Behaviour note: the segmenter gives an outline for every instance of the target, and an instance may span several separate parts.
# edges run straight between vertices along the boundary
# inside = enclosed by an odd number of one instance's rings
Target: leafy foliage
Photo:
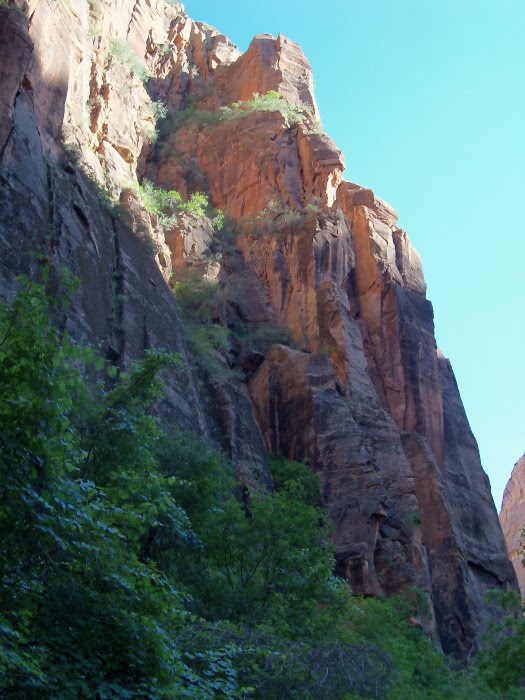
[[[152,101],[151,105],[154,117],[156,121],[162,120],[166,118],[168,114],[168,110],[165,104],[161,101]]]
[[[61,337],[48,320],[46,297],[41,287],[24,282],[12,303],[1,307],[0,320],[1,453],[0,532],[3,547],[0,562],[0,693],[16,698],[136,697],[218,697],[210,687],[217,674],[206,672],[202,677],[192,668],[191,657],[175,643],[187,620],[184,593],[170,581],[155,559],[157,553],[194,537],[187,516],[173,498],[176,479],[157,470],[155,454],[161,435],[157,421],[144,410],[158,395],[157,372],[177,358],[152,353],[108,390],[101,385],[88,389],[75,366],[84,353]],[[90,362],[94,355],[87,351],[84,358]]]
[[[288,489],[292,488],[300,493],[306,504],[316,507],[319,506],[319,497],[320,485],[318,475],[303,463],[292,462],[286,459],[272,458],[270,461],[272,475],[276,490]]]
[[[210,216],[213,224],[217,230],[222,229],[224,218],[221,210],[211,211],[209,204],[208,196],[200,192],[193,193],[187,202],[184,202],[180,193],[174,190],[165,190],[155,186],[150,180],[145,180],[139,187],[139,192],[145,207],[149,212],[158,215],[162,227],[168,227],[176,224],[178,213],[186,213],[201,217]]]
[[[172,190],[166,190],[156,187],[150,180],[144,180],[139,189],[145,208],[151,213],[161,215],[168,211],[177,210],[182,203],[182,198],[179,192]]]
[[[307,214],[305,211],[300,211],[282,202],[271,200],[268,204],[266,208],[260,211],[252,227],[254,235],[261,235],[269,232],[274,234],[297,231],[304,224]]]
[[[410,599],[377,600],[352,598],[345,583],[334,578],[329,522],[319,506],[318,479],[307,466],[278,459],[270,461],[275,490],[266,494],[241,487],[228,460],[192,436],[166,432],[151,410],[161,394],[158,372],[179,362],[177,357],[152,352],[125,373],[107,367],[91,348],[79,348],[49,322],[49,302],[43,287],[21,279],[18,293],[0,308],[0,697],[22,700],[97,698],[101,700],[194,698],[325,699],[522,698],[520,663],[523,657],[523,620],[512,615],[514,602],[505,596],[499,601],[507,611],[500,625],[489,631],[491,648],[472,669],[452,671],[433,643],[407,621],[414,612]],[[207,317],[206,303],[201,300],[193,311]],[[99,380],[86,383],[85,371]]]
[[[322,127],[319,121],[313,118],[311,108],[304,104],[297,106],[288,102],[285,97],[276,91],[270,89],[264,96],[256,92],[251,100],[236,102],[229,106],[224,106],[219,110],[212,111],[206,110],[200,110],[191,105],[180,111],[173,117],[174,121],[173,127],[177,129],[188,123],[196,124],[202,127],[213,126],[225,121],[241,119],[257,112],[279,112],[287,121],[290,126],[301,124],[307,133],[322,133]]]
[[[227,381],[233,379],[235,374],[229,365],[227,358],[229,352],[231,332],[227,326],[221,322],[221,316],[220,307],[222,306],[221,289],[218,285],[210,282],[196,273],[190,272],[184,279],[180,279],[174,286],[174,292],[183,318],[186,340],[190,348],[195,365],[203,376]]]
[[[309,117],[311,120],[310,109],[307,105],[296,106],[289,103],[281,94],[271,89],[270,91],[263,95],[255,93],[252,100],[234,103],[229,107],[223,107],[221,117],[226,120],[240,118],[248,115],[254,112],[280,112],[287,120],[291,124],[301,124],[306,122]]]
[[[523,662],[525,655],[525,618],[516,612],[521,608],[519,595],[513,591],[495,591],[488,593],[488,602],[501,611],[499,623],[493,623],[486,634],[486,645],[479,658],[479,664],[483,678],[493,690],[506,692],[516,686],[523,685],[525,681],[525,673]]]
[[[147,68],[128,43],[124,40],[119,39],[115,39],[110,42],[109,49],[110,53],[124,66],[130,69],[137,77],[140,81],[145,82],[149,77]]]

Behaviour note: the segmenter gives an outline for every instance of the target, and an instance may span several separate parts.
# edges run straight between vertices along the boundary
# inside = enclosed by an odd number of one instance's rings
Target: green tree
[[[176,358],[152,353],[106,389],[103,384],[87,387],[77,367],[81,358],[93,358],[93,352],[82,352],[59,333],[49,320],[47,299],[42,287],[23,281],[12,303],[0,305],[0,540],[0,695],[11,698],[180,698],[236,697],[231,655],[220,649],[211,655],[203,653],[196,663],[189,650],[178,643],[189,622],[184,592],[161,562],[159,553],[193,537],[188,518],[172,496],[177,480],[158,471],[154,455],[163,433],[147,409],[158,396],[157,372]]]
[[[263,700],[380,698],[386,700],[523,698],[521,661],[525,652],[523,619],[515,615],[515,603],[508,594],[500,598],[504,616],[489,632],[487,649],[469,669],[452,669],[437,647],[409,622],[418,594],[385,601],[352,597],[346,583],[332,577],[333,561],[329,522],[319,506],[318,478],[307,466],[280,459],[270,460],[275,489],[267,493],[240,484],[229,461],[194,436],[165,431],[152,410],[161,393],[158,373],[179,361],[175,356],[152,352],[122,374],[106,366],[91,348],[79,348],[49,322],[49,301],[43,288],[24,279],[12,301],[0,303],[0,637],[0,698],[20,700],[74,700],[259,698]],[[100,379],[87,383],[86,374]]]
[[[477,660],[481,675],[489,687],[497,691],[505,693],[525,683],[525,671],[523,661],[525,657],[525,620],[523,616],[520,595],[512,591],[506,591],[492,590],[486,597],[487,602],[492,604],[494,616],[498,621],[491,624],[485,636],[484,646]]]

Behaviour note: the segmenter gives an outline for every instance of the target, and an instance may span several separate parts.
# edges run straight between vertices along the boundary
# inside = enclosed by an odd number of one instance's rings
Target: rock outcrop
[[[510,558],[515,568],[519,583],[522,596],[525,600],[525,568],[522,563],[525,558],[525,539],[522,534],[525,527],[525,455],[523,455],[515,465],[504,492],[501,510],[499,517],[508,548]]]
[[[356,594],[374,595],[404,593],[417,586],[427,599],[429,611],[423,623],[447,651],[464,658],[475,649],[488,617],[482,598],[488,588],[517,586],[486,478],[449,362],[438,351],[420,258],[398,223],[395,211],[370,190],[343,180],[344,158],[335,144],[320,128],[310,67],[299,47],[283,36],[258,35],[243,56],[220,32],[189,19],[180,3],[105,0],[78,8],[45,0],[31,0],[28,10],[0,6],[0,54],[0,291],[12,294],[19,272],[38,274],[42,256],[53,271],[58,291],[60,267],[67,267],[82,283],[60,323],[79,340],[99,346],[109,362],[126,365],[151,347],[180,352],[186,368],[166,375],[165,419],[184,429],[196,430],[223,445],[248,486],[270,487],[267,453],[305,461],[320,475],[323,504],[334,520],[337,572],[347,578]],[[211,322],[228,332],[229,348],[215,354],[227,377],[209,376],[198,387],[184,338],[184,329],[170,286],[190,272],[212,281],[222,293]],[[143,205],[137,182],[145,177],[186,197],[203,189],[228,218],[221,233],[202,215],[168,223]],[[272,93],[273,101],[256,110],[249,106],[254,95]],[[279,329],[287,329],[291,341],[286,345]],[[156,125],[160,102],[164,118]]]

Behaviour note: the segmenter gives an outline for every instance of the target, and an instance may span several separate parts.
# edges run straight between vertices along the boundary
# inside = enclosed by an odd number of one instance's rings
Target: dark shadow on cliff
[[[10,296],[21,273],[38,280],[42,262],[50,271],[49,291],[53,295],[70,294],[61,283],[63,269],[79,282],[77,291],[71,295],[69,309],[55,320],[76,339],[98,348],[109,362],[125,367],[150,348],[186,354],[175,300],[155,260],[156,248],[147,231],[140,227],[138,211],[133,212],[132,196],[115,204],[100,185],[95,175],[83,161],[80,146],[64,145],[62,130],[68,86],[66,79],[48,82],[33,50],[25,16],[18,11],[0,7],[0,45],[3,59],[0,63],[0,102],[4,139],[0,170],[0,293]],[[193,379],[186,363],[185,369],[165,372],[166,398],[159,410],[183,429],[204,433],[206,429]]]

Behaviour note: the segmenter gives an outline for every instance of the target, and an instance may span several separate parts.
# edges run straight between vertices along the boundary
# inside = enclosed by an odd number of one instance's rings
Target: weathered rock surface
[[[268,449],[277,454],[285,454],[296,460],[307,460],[320,472],[323,500],[337,526],[335,537],[337,570],[351,581],[353,591],[367,595],[390,594],[416,585],[430,594],[427,554],[423,544],[412,470],[403,450],[399,434],[389,416],[376,405],[375,410],[365,406],[349,404],[341,394],[332,364],[327,353],[303,353],[276,345],[268,354],[263,364],[250,382],[250,391]]]
[[[181,353],[186,368],[166,374],[164,416],[178,427],[213,436],[234,461],[244,482],[268,485],[267,452],[307,461],[321,477],[323,503],[334,519],[337,571],[348,578],[354,591],[369,595],[402,593],[417,585],[425,594],[432,610],[425,623],[447,651],[466,658],[475,648],[488,618],[482,596],[489,587],[517,587],[490,491],[449,362],[439,354],[421,263],[405,232],[397,227],[397,213],[370,190],[342,180],[345,160],[331,138],[319,132],[310,66],[298,46],[281,36],[259,35],[243,56],[222,33],[189,19],[181,6],[157,0],[105,0],[99,7],[31,0],[28,21],[19,10],[0,7],[0,292],[12,294],[17,273],[38,271],[37,250],[43,253],[53,271],[65,265],[82,283],[61,323],[78,339],[99,346],[109,362],[126,365],[152,347]],[[212,321],[230,327],[239,322],[258,342],[234,340],[222,364],[244,370],[246,381],[231,373],[227,381],[209,378],[199,394],[184,339],[184,331],[169,283],[189,270],[233,291]],[[168,226],[144,207],[137,190],[137,178],[145,176],[185,197],[201,189],[230,217],[220,235],[206,217],[183,217]],[[220,108],[270,90],[277,91],[306,115],[297,121],[281,111],[240,113],[226,120]],[[169,112],[155,145],[155,100],[164,102]],[[294,347],[283,346],[277,329],[287,327]],[[141,61],[152,77],[145,85],[138,76]]]
[[[178,353],[186,360],[184,370],[164,371],[165,399],[161,408],[165,417],[182,429],[209,434],[211,426],[195,384],[175,300],[166,282],[181,255],[166,243],[156,217],[147,213],[131,187],[136,181],[136,165],[154,124],[150,97],[129,66],[111,54],[110,40],[125,37],[148,59],[148,48],[153,36],[160,46],[170,46],[172,66],[186,68],[191,57],[203,67],[217,53],[238,55],[232,44],[205,25],[196,26],[180,9],[162,2],[142,5],[132,2],[108,3],[106,16],[90,17],[85,6],[80,10],[65,4],[58,6],[41,0],[31,4],[31,25],[19,10],[0,7],[0,35],[10,37],[0,45],[5,54],[0,73],[1,116],[0,133],[5,142],[0,150],[0,292],[9,296],[16,288],[17,274],[37,274],[40,252],[54,271],[66,266],[81,282],[61,323],[76,339],[97,346],[108,361],[125,366],[152,347]],[[238,424],[231,426],[232,457],[243,475],[255,473],[268,481],[266,459],[258,427],[246,417],[253,439],[240,448]],[[191,233],[199,242],[210,227],[208,220]],[[109,203],[106,195],[121,192],[119,206]],[[181,26],[182,39],[172,44],[167,35],[177,37]],[[210,48],[203,51],[209,37]]]
[[[522,564],[525,555],[523,551],[524,545],[522,533],[525,526],[525,455],[523,455],[515,465],[508,483],[504,492],[501,510],[499,517],[509,552],[509,556],[514,566],[519,581],[522,598],[525,598],[525,568]]]
[[[299,46],[281,34],[276,38],[268,34],[260,34],[253,39],[248,49],[218,80],[223,89],[224,101],[227,105],[240,101],[249,101],[255,93],[264,94],[273,90],[282,94],[290,104],[300,107],[305,106],[310,110],[315,119],[319,119],[319,113],[315,99],[313,77],[310,65]]]
[[[27,32],[27,20],[21,12],[10,10],[6,7],[0,7],[0,83],[2,87],[2,92],[0,96],[0,154],[3,149],[12,127],[12,111],[19,86],[27,69],[32,52],[32,43]]]

